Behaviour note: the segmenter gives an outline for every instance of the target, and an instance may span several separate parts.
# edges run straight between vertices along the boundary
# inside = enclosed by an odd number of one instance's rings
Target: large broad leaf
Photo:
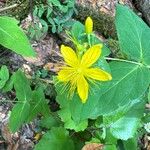
[[[6,66],[2,66],[0,70],[0,89],[4,87],[6,83],[9,78],[9,72]]]
[[[117,109],[132,102],[132,100],[136,99],[141,96],[145,92],[149,85],[150,79],[150,74],[149,69],[143,66],[140,66],[136,64],[133,64],[125,62],[112,62],[111,61],[110,66],[112,73],[113,80],[109,82],[105,83],[101,83],[99,87],[95,86],[92,88],[87,101],[85,104],[82,104],[77,94],[75,93],[74,97],[70,100],[65,92],[60,92],[62,87],[57,86],[60,84],[56,84],[57,95],[58,93],[57,100],[58,102],[62,108],[63,111],[68,110],[73,121],[79,124],[80,123],[88,118],[92,118],[94,119],[101,115],[107,115],[113,112]],[[62,101],[66,101],[64,102],[62,104]]]
[[[149,41],[150,33],[150,28],[146,25],[142,19],[137,16],[134,12],[127,7],[119,5],[117,6],[116,17],[116,24],[117,32],[120,44],[121,50],[129,57],[127,58],[133,59],[139,62],[150,65],[150,49],[149,51],[150,45],[150,39]]]
[[[16,91],[16,96],[19,101],[27,101],[31,100],[32,93],[29,80],[27,79],[24,73],[19,70],[15,73],[14,82],[14,87]]]
[[[0,20],[0,44],[9,49],[13,50],[15,52],[24,56],[35,56],[35,53],[32,48],[26,36],[19,26],[17,25],[18,23],[16,20],[9,17],[4,17],[4,16],[2,17],[1,15]]]
[[[28,118],[30,108],[30,104],[27,102],[18,102],[13,108],[11,114],[9,122],[9,126],[12,132],[16,132],[21,126],[25,121],[26,123],[27,116]]]
[[[65,129],[61,127],[55,127],[53,128],[44,135],[40,141],[35,147],[35,150],[74,150],[74,146],[73,142],[69,136],[69,132]]]

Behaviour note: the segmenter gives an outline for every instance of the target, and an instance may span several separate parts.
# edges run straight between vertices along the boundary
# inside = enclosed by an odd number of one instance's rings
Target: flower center
[[[80,68],[79,66],[76,70],[78,74],[83,74],[84,72],[84,68],[80,66]]]
[[[82,71],[82,68],[78,68],[77,71],[79,74],[82,73],[83,69]]]

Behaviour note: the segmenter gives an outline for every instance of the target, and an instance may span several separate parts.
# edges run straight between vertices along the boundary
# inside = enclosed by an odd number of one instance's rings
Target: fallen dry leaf
[[[150,150],[150,138],[146,133],[143,140],[144,140],[144,147],[146,150]]]
[[[103,144],[97,143],[89,143],[91,144],[87,144],[81,149],[84,150],[102,150],[103,146]]]
[[[46,66],[42,67],[46,70],[51,71],[57,73],[59,71],[62,66],[62,64],[54,63],[48,63],[44,65]]]
[[[13,135],[10,131],[8,127],[8,124],[4,124],[2,127],[1,132],[2,130],[2,135],[5,140],[5,142],[6,142],[8,146],[7,145],[7,150],[17,150],[19,146],[19,140],[18,140],[15,142],[14,143],[13,136]]]
[[[2,135],[6,142],[8,143],[12,143],[12,135],[8,127],[8,124],[4,124],[3,126],[2,124],[2,130],[1,128]]]

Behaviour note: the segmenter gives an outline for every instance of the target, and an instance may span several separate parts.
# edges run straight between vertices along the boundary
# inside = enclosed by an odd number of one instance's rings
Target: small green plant
[[[149,38],[150,34],[150,28],[137,16],[127,7],[118,4],[116,11],[116,17],[115,21],[122,58],[113,58],[109,57],[110,51],[108,47],[97,38],[93,31],[93,23],[91,18],[87,18],[85,25],[84,25],[79,22],[74,23],[70,31],[67,32],[69,39],[73,42],[75,51],[70,47],[62,45],[61,48],[61,52],[64,59],[64,64],[56,77],[54,77],[54,85],[57,93],[56,100],[59,105],[59,111],[58,109],[54,112],[50,111],[49,106],[44,94],[44,89],[39,86],[31,89],[31,85],[30,81],[20,69],[9,78],[7,67],[2,67],[0,71],[1,83],[1,88],[5,91],[12,90],[13,86],[16,93],[16,98],[17,102],[14,106],[10,115],[9,126],[12,132],[16,132],[24,123],[28,123],[38,116],[42,117],[39,126],[48,129],[34,149],[37,150],[64,150],[80,150],[87,143],[97,143],[103,146],[103,150],[138,150],[139,148],[137,140],[140,135],[138,131],[139,128],[144,127],[146,131],[149,131],[149,112],[145,111],[145,105],[148,101],[149,97],[150,71],[150,52],[149,48],[150,42]],[[3,72],[7,72],[7,77],[3,77]]]
[[[73,20],[72,22],[71,18],[74,12],[76,12],[75,6],[75,1],[73,0],[66,0],[63,2],[58,1],[60,0],[46,0],[48,1],[44,2],[41,1],[36,4],[34,8],[33,14],[35,21],[33,25],[32,23],[28,30],[28,32],[31,38],[35,37],[35,39],[40,39],[48,30],[48,28],[49,26],[52,32],[53,33],[59,33],[65,29],[63,28],[65,28],[72,25],[73,24]]]

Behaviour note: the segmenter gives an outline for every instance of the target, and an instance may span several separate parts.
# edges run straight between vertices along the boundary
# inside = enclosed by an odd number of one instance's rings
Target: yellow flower
[[[93,30],[93,22],[91,18],[89,17],[88,16],[85,22],[85,28],[86,34],[91,34]]]
[[[82,102],[85,103],[88,97],[88,93],[89,89],[88,79],[92,79],[96,80],[103,81],[111,80],[112,78],[110,74],[103,70],[97,67],[93,68],[92,65],[97,61],[101,54],[102,45],[101,44],[97,44],[88,49],[82,57],[83,58],[79,58],[73,50],[73,49],[67,46],[62,45],[61,48],[61,52],[67,66],[64,66],[58,73],[58,80],[62,82],[69,83],[71,92],[74,92],[76,89],[77,87],[77,91]]]

